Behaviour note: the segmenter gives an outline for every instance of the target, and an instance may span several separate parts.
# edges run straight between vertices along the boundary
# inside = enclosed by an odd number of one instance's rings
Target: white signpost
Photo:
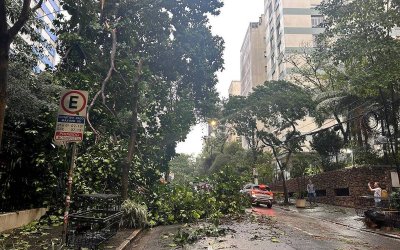
[[[71,200],[72,188],[73,173],[75,166],[75,161],[77,153],[77,147],[76,143],[81,142],[83,139],[84,128],[86,115],[86,110],[88,99],[88,92],[79,90],[64,90],[61,94],[56,127],[54,138],[55,143],[58,145],[65,145],[69,142],[72,147],[72,151],[70,164],[70,168],[68,174],[67,192],[65,204],[64,223],[62,234],[63,244],[66,244],[66,238],[70,204]]]
[[[57,144],[61,144],[71,142],[81,142],[83,139],[84,127],[85,123],[87,100],[88,102],[88,92],[79,90],[66,90],[62,92],[59,106],[57,122],[54,140]]]

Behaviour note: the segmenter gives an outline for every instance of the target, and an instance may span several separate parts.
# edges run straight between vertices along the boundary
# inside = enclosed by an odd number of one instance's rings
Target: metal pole
[[[253,172],[254,184],[257,185],[258,185],[258,173],[256,168],[253,168]]]
[[[67,191],[65,206],[64,221],[62,235],[62,244],[66,244],[67,231],[69,212],[72,191],[72,187],[73,173],[75,167],[75,163],[77,151],[77,146],[75,142],[73,142],[72,144],[71,142],[72,150],[70,166],[68,174]]]

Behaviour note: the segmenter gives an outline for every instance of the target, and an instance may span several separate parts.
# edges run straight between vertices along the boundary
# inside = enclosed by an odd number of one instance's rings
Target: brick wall
[[[309,179],[311,179],[317,191],[321,190],[325,190],[327,196],[317,196],[317,202],[341,206],[354,207],[355,203],[353,202],[360,196],[374,194],[368,190],[368,182],[374,181],[379,181],[390,193],[391,187],[390,171],[394,171],[394,168],[389,166],[361,166],[352,168],[326,172],[313,176],[309,176],[304,179],[298,178],[291,179],[286,181],[289,193],[295,192],[299,192],[299,183],[300,185],[300,189],[305,190]],[[277,182],[270,185],[274,191],[283,192],[282,182]],[[335,189],[345,189],[348,188],[349,194],[348,196],[339,196],[335,193]]]

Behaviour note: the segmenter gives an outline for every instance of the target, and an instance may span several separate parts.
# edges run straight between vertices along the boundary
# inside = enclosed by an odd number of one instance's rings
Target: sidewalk
[[[295,205],[285,206],[280,206],[281,209],[284,209],[299,213],[312,218],[319,219],[342,225],[358,230],[366,231],[381,234],[386,236],[400,239],[400,230],[396,229],[389,231],[382,229],[376,229],[367,227],[364,221],[364,217],[357,216],[354,208],[343,207],[331,205],[326,204],[318,203],[318,205],[312,207],[308,206],[305,208],[296,208]]]
[[[120,229],[117,233],[117,234],[112,237],[101,245],[101,249],[114,249],[118,250],[127,249],[127,248],[140,234],[142,230],[140,229]]]

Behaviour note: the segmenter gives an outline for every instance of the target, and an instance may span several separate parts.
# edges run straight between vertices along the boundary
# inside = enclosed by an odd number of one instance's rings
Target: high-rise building
[[[241,95],[246,96],[250,93],[253,88],[263,83],[267,80],[266,69],[265,50],[266,46],[265,41],[265,20],[264,15],[260,15],[259,22],[254,22],[250,23],[245,36],[241,49],[240,53],[241,85]]]
[[[43,2],[41,8],[36,11],[36,17],[44,22],[45,26],[44,28],[38,31],[43,39],[47,42],[47,45],[42,56],[41,56],[37,71],[38,69],[40,71],[45,69],[45,64],[52,68],[59,62],[59,57],[56,51],[57,42],[57,38],[54,32],[55,28],[53,22],[57,15],[61,10],[61,6],[59,0],[48,0]],[[37,0],[31,2],[31,6],[37,4]]]
[[[289,79],[293,66],[284,58],[293,53],[301,51],[306,47],[313,47],[316,40],[316,36],[324,31],[320,26],[323,21],[323,16],[319,14],[315,8],[322,0],[264,0],[265,30],[266,48],[267,80]]]
[[[264,12],[258,22],[251,22],[246,33],[241,50],[240,66],[241,72],[241,95],[246,96],[250,94],[253,88],[267,81],[276,80],[291,80],[293,66],[287,59],[289,56],[315,46],[316,36],[324,31],[320,26],[324,19],[315,8],[320,4],[321,0],[264,0]],[[316,128],[316,125],[310,117],[298,122],[298,130],[301,132],[307,132]],[[242,145],[246,148],[247,143],[242,139]],[[258,123],[256,127],[263,128],[263,124]]]
[[[232,81],[228,90],[229,97],[230,96],[237,96],[241,95],[241,82],[239,81]]]
[[[227,142],[236,142],[241,140],[240,135],[239,137],[231,124],[226,124],[225,131],[227,134]],[[229,96],[240,96],[241,94],[241,82],[239,81],[232,81],[228,90]]]

